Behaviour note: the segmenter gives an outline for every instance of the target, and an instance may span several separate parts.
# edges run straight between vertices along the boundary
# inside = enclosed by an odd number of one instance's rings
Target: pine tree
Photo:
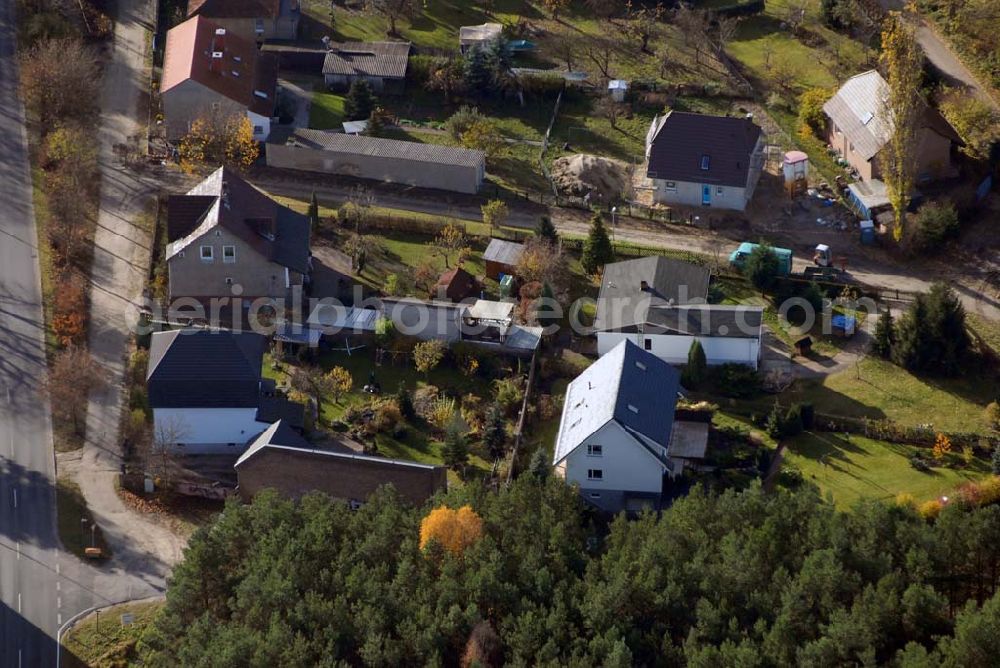
[[[491,458],[496,459],[500,458],[505,454],[507,441],[506,421],[501,408],[497,403],[493,403],[487,413],[483,430],[483,442],[487,449]]]
[[[545,239],[553,243],[554,244],[558,242],[558,233],[549,216],[541,216],[535,228],[534,232],[537,237]]]
[[[396,401],[401,414],[407,420],[413,420],[416,415],[411,394],[407,387],[405,382],[400,382],[396,395]]]
[[[606,230],[600,213],[596,211],[592,219],[589,234],[584,244],[581,263],[585,271],[589,274],[594,274],[608,263],[612,262],[614,258],[614,252],[612,244]]]
[[[528,471],[531,476],[540,481],[545,481],[551,473],[551,469],[548,456],[544,448],[539,448],[533,454],[529,462]]]
[[[909,309],[900,320],[895,329],[895,342],[892,348],[892,360],[898,365],[913,371],[923,370],[928,363],[929,347],[927,324],[927,307],[925,295],[918,295]]]
[[[927,322],[930,353],[928,361],[931,369],[945,375],[954,375],[958,373],[970,346],[970,341],[965,324],[965,312],[962,303],[952,289],[943,283],[935,283],[928,294],[927,303]]]
[[[690,347],[688,355],[688,362],[682,374],[682,382],[685,388],[692,390],[696,389],[704,382],[707,371],[707,359],[702,345],[698,339],[694,339]]]
[[[450,422],[445,431],[445,437],[441,453],[444,464],[454,470],[458,470],[464,467],[468,461],[468,446],[466,440],[464,427],[459,420],[455,419]]]
[[[369,82],[363,79],[356,79],[351,85],[344,103],[345,114],[348,120],[368,120],[376,106],[376,99],[372,88]]]
[[[875,330],[871,350],[872,354],[876,355],[884,359],[890,358],[895,340],[895,329],[893,319],[890,310],[886,309],[880,313]]]

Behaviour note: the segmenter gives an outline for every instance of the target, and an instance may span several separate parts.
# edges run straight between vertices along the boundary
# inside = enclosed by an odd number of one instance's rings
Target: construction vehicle
[[[832,251],[829,245],[823,244],[818,244],[815,248],[813,259],[814,264],[820,267],[828,267],[833,266],[833,258]]]

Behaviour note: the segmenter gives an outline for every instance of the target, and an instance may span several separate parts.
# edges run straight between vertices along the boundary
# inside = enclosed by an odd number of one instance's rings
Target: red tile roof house
[[[301,12],[299,0],[188,0],[188,17],[200,16],[208,19],[230,32],[246,39],[257,40],[293,40],[297,38]]]
[[[255,140],[264,141],[270,133],[271,119],[275,110],[277,86],[277,60],[272,55],[259,52],[255,43],[230,33],[215,22],[196,16],[168,31],[161,87],[161,99],[168,140],[178,140],[187,134],[192,123],[199,117],[211,117],[217,114],[248,116],[253,127]]]

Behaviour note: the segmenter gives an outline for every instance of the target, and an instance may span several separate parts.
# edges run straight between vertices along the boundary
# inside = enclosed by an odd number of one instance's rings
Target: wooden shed
[[[518,265],[524,250],[524,244],[493,238],[490,242],[483,256],[487,277],[498,280],[501,274],[516,275]]]

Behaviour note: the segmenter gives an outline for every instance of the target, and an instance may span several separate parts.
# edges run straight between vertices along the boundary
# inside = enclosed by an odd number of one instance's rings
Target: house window
[[[664,181],[664,190],[674,192],[677,190],[676,186],[676,182],[672,181]]]
[[[645,338],[643,341],[644,350],[649,351],[651,351],[652,347],[652,340],[649,338]]]
[[[587,449],[587,455],[590,456],[599,457],[603,455],[603,445],[592,445],[588,444]]]
[[[257,135],[263,134],[264,130],[263,126],[258,125],[254,125],[256,126],[253,126],[253,132],[256,136]]]
[[[710,156],[704,154],[701,158],[700,167],[702,171],[708,171],[710,167]]]
[[[719,195],[723,195],[724,191],[724,188],[720,186],[721,187],[717,187],[716,194]]]
[[[232,245],[228,245],[223,247],[223,257],[224,263],[235,263],[236,259],[236,247]]]
[[[225,280],[226,285],[232,285],[233,283],[233,279],[230,277],[226,277]]]
[[[200,256],[203,261],[210,262],[214,260],[213,250],[213,246],[204,246],[204,245],[200,247]]]
[[[589,497],[594,499],[598,499],[601,498],[601,494],[599,493],[589,493]]]
[[[588,469],[587,475],[589,480],[593,480],[598,481],[603,480],[603,469]]]
[[[257,18],[259,19],[255,19],[255,32],[258,34],[262,34],[264,31],[264,23],[263,19]]]

